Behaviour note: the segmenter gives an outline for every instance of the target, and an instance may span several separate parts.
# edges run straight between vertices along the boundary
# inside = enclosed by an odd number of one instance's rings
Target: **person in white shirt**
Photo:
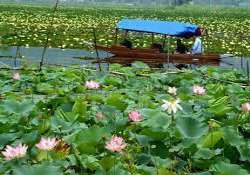
[[[199,54],[203,54],[204,51],[201,38],[198,36],[196,38],[195,36],[195,41],[192,48],[191,53],[195,55]]]

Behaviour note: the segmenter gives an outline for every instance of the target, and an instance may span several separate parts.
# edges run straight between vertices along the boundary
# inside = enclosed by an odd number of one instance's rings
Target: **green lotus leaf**
[[[243,144],[244,142],[244,140],[240,133],[236,127],[228,126],[230,127],[226,127],[222,129],[224,133],[224,138],[225,142],[226,142],[233,146],[239,146]]]
[[[157,172],[155,168],[151,166],[141,165],[136,167],[141,175],[153,175],[157,173],[155,172]]]
[[[184,138],[199,138],[205,134],[206,134],[208,130],[208,126],[207,126],[203,124],[197,120],[193,118],[189,117],[179,117],[181,118],[177,118],[176,125],[177,128],[180,132]]]
[[[2,105],[1,105],[4,111],[5,111],[11,114],[20,114],[22,115],[30,113],[33,109],[34,109],[35,105],[31,100],[26,100],[21,102],[12,100],[7,100],[5,101],[4,101]]]
[[[209,132],[203,139],[202,142],[202,146],[205,148],[213,148],[220,140],[224,138],[224,132],[220,131],[211,131],[213,132]]]
[[[100,160],[99,163],[102,167],[105,171],[106,169],[106,171],[111,169],[116,163],[116,159],[117,158],[113,157],[108,156],[110,157],[105,157]]]
[[[18,167],[14,168],[14,170],[13,174],[16,175],[39,175],[37,174],[42,175],[62,175],[62,172],[59,167],[57,167],[49,165],[36,165],[34,166],[26,166]]]
[[[207,160],[211,159],[216,155],[214,151],[207,148],[202,148],[200,149],[195,153],[193,157],[196,159],[202,159]]]
[[[211,170],[215,172],[216,175],[237,175],[235,174],[240,175],[249,175],[249,172],[241,167],[241,166],[234,164],[232,164],[224,162],[220,162],[216,164],[211,167]]]
[[[213,175],[209,172],[202,172],[200,173],[191,173],[188,175]]]
[[[248,142],[244,143],[241,143],[241,144],[237,146],[237,150],[239,151],[240,155],[240,160],[243,161],[250,161],[250,145],[249,145],[250,143]]]
[[[110,134],[108,129],[107,128],[93,127],[91,128],[86,129],[82,131],[81,131],[75,135],[75,139],[74,142],[77,146],[78,150],[82,153],[95,153],[97,150],[96,146],[102,139],[107,138]]]
[[[107,76],[104,80],[105,83],[109,85],[118,86],[120,86],[122,83],[122,79],[118,77],[112,76]]]
[[[115,164],[107,173],[107,175],[119,174],[120,175],[131,175],[131,173],[124,169],[123,165],[119,162]]]
[[[36,91],[43,94],[53,94],[55,91],[56,90],[55,87],[54,87],[48,83],[39,83],[41,84],[37,84],[36,87]]]
[[[72,112],[79,115],[79,118],[84,119],[86,117],[87,109],[87,103],[83,100],[85,99],[79,98],[75,101],[75,104],[73,105]]]
[[[148,127],[153,129],[157,131],[157,130],[164,129],[161,131],[167,131],[165,130],[169,127],[171,120],[170,116],[167,114],[157,109],[142,109],[141,112],[142,116],[145,118],[143,122],[141,122],[141,125],[144,127]]]
[[[93,156],[89,155],[81,155],[80,158],[81,165],[84,166],[84,167],[89,169],[93,171],[98,169],[101,165],[98,163],[100,161]]]
[[[149,137],[144,135],[134,134],[136,133],[130,133],[131,138],[133,138],[137,140],[139,144],[144,145],[142,146],[146,146],[149,145],[150,141],[152,141],[154,140]]]
[[[104,96],[101,94],[88,94],[87,97],[91,102],[103,103],[104,101]]]
[[[122,111],[126,109],[127,108],[127,104],[126,103],[123,95],[119,94],[110,94],[107,98],[106,100],[106,104],[112,106],[113,106]]]
[[[158,170],[158,174],[161,175],[178,175],[176,173],[167,169],[161,168]]]
[[[5,134],[0,134],[0,148],[3,148],[6,144],[10,143],[16,139],[17,138],[17,134],[15,133],[3,133]]]
[[[229,104],[229,97],[225,96],[223,97],[218,99],[212,100],[209,101],[209,106],[208,111],[212,113],[217,116],[222,117],[226,115],[226,114],[232,110],[232,108]]]

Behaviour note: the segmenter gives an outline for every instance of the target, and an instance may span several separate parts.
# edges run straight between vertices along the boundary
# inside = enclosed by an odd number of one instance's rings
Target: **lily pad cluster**
[[[233,175],[245,175],[250,174],[250,146],[250,115],[249,111],[250,93],[247,77],[237,71],[211,67],[201,68],[194,70],[172,71],[153,71],[145,65],[136,63],[131,67],[122,67],[118,65],[111,65],[109,72],[101,72],[76,68],[45,67],[41,72],[25,69],[19,71],[1,70],[0,75],[0,174],[28,175],[41,174],[55,175],[64,174],[92,174],[99,175],[103,174],[132,175],[175,175],[179,174],[202,175],[222,174]],[[13,78],[18,72],[19,78],[14,80]]]

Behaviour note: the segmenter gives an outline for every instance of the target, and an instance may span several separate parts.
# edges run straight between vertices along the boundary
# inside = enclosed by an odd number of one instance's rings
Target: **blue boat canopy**
[[[188,38],[194,36],[200,35],[200,27],[196,25],[188,23],[175,22],[165,21],[145,20],[131,19],[124,19],[119,22],[117,26],[118,29],[123,30],[139,32],[152,33],[160,34],[177,37],[183,37]]]

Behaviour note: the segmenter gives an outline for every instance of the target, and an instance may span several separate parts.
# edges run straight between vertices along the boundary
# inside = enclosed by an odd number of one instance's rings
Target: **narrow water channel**
[[[89,64],[94,60],[97,58],[97,53],[94,51],[90,51],[78,49],[69,49],[51,48],[47,48],[47,49],[44,56],[44,60],[47,64],[66,65],[75,65],[79,64],[82,65]],[[39,64],[41,60],[43,52],[43,48],[41,47],[19,47],[18,52],[17,51],[17,47],[2,47],[4,48],[0,48],[0,66],[6,65],[11,66],[19,66],[23,63],[28,62],[34,64]],[[98,55],[100,59],[102,59],[107,58],[112,56],[113,55],[109,53],[104,51],[98,51]],[[15,58],[17,58],[17,61],[15,62]]]
[[[91,62],[97,58],[97,53],[94,51],[90,51],[79,49],[68,49],[52,48],[48,48],[45,53],[44,59],[47,64],[66,65],[64,66],[73,65],[86,65],[91,64]],[[0,67],[7,66],[20,66],[22,63],[27,62],[33,64],[39,64],[41,60],[43,52],[43,47],[19,47],[18,52],[16,46],[10,47],[4,47],[0,46]],[[220,66],[227,68],[235,68],[241,70],[247,70],[250,65],[250,58],[245,57],[245,58],[230,57],[222,56]],[[98,50],[98,56],[102,59],[114,56],[107,52]],[[15,56],[17,59],[16,63],[14,60]]]

